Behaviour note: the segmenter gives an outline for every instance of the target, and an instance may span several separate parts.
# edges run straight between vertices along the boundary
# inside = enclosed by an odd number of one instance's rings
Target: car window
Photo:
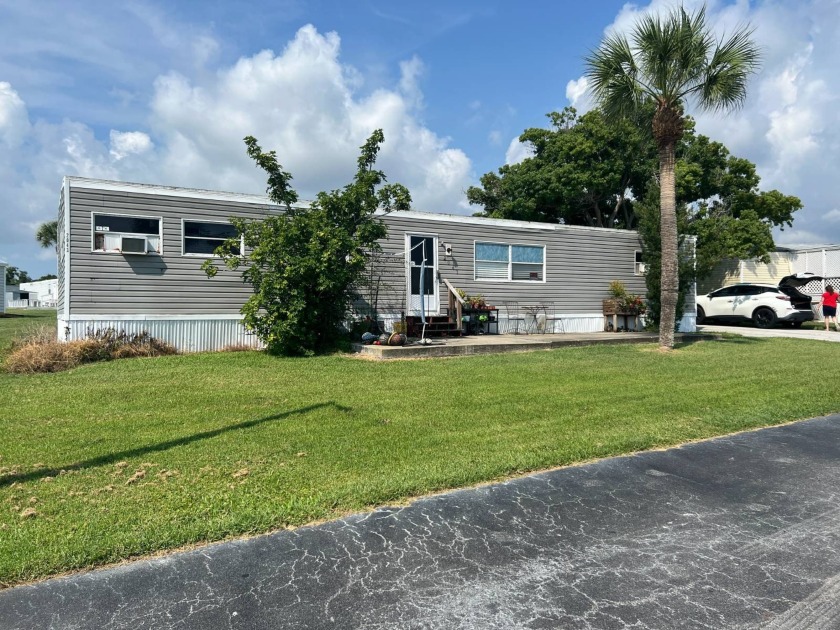
[[[755,287],[749,286],[735,286],[732,295],[737,296],[746,296],[756,294],[752,291],[756,288]]]
[[[736,287],[731,286],[729,287],[725,287],[711,293],[710,296],[714,298],[721,297],[727,297],[735,295]]]
[[[768,292],[776,292],[773,288],[769,287],[753,286],[748,286],[750,287],[745,287],[746,291],[743,295],[753,296]]]

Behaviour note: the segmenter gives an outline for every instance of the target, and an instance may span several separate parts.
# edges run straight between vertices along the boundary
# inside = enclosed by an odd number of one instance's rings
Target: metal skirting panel
[[[571,314],[567,315],[557,314],[558,319],[563,323],[555,323],[554,332],[563,333],[581,333],[602,332],[604,328],[604,317],[599,314]],[[393,330],[393,325],[400,320],[400,316],[395,314],[381,314],[378,319],[383,325],[384,329],[389,332]],[[503,334],[514,332],[518,327],[513,323],[509,324],[506,317],[501,311],[498,315],[499,332]],[[521,319],[518,328],[519,332],[523,332],[527,328]],[[544,326],[545,322],[540,322],[540,327]],[[551,323],[549,322],[548,326],[551,331]]]
[[[557,316],[562,322],[562,328],[560,323],[555,325],[554,332],[577,333],[584,333],[603,332],[605,324],[604,316],[600,314],[558,314]],[[692,312],[684,315],[680,322],[679,332],[696,332],[696,315]],[[388,314],[382,314],[378,317],[386,331],[392,331],[394,323],[400,320],[400,315]],[[500,333],[514,332],[517,328],[514,322],[509,325],[506,316],[501,311],[498,316]],[[520,319],[518,328],[520,333],[528,327]],[[642,317],[642,326],[644,321]]]
[[[146,332],[153,337],[171,344],[181,352],[196,352],[220,350],[230,346],[245,346],[259,348],[263,346],[256,336],[247,332],[239,319],[209,319],[162,319],[158,320],[102,319],[58,321],[58,337],[63,340],[83,339],[92,331],[111,328],[131,334]]]

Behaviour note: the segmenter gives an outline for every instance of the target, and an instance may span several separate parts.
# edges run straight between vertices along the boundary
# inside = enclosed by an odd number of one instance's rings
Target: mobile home
[[[129,332],[147,331],[185,351],[212,350],[235,344],[260,345],[244,327],[239,309],[250,294],[250,287],[242,282],[241,273],[222,268],[214,278],[208,278],[200,266],[223,240],[234,234],[229,217],[259,219],[281,211],[262,196],[66,177],[61,190],[58,220],[58,323],[60,339],[82,338],[90,330],[111,327]],[[411,211],[383,214],[389,235],[382,241],[383,254],[370,268],[378,273],[375,286],[360,287],[359,311],[374,310],[387,327],[403,315],[447,315],[448,293],[454,289],[483,296],[489,304],[552,302],[566,332],[603,331],[602,303],[611,280],[621,280],[632,293],[645,294],[638,233],[633,231],[523,222]],[[693,298],[682,323],[682,330],[694,330]]]
[[[2,260],[0,260],[0,314],[5,314],[6,291],[6,287],[5,280],[7,264]]]

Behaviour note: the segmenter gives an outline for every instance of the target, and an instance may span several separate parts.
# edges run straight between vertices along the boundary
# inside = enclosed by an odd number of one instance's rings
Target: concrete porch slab
[[[511,334],[470,336],[433,339],[430,345],[411,343],[405,346],[385,346],[354,344],[352,349],[362,358],[381,360],[429,358],[543,350],[569,346],[608,345],[642,343],[655,343],[659,337],[656,333],[640,332],[599,332],[597,333],[571,333],[516,335]],[[677,343],[690,341],[715,340],[720,335],[691,333],[679,333],[674,336]]]

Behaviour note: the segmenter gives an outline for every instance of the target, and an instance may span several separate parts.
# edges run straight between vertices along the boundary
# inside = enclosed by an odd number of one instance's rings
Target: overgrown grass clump
[[[0,376],[0,586],[190,544],[304,524],[443,489],[500,479],[506,476],[840,411],[832,386],[821,387],[805,376],[821,365],[821,383],[840,381],[835,344],[787,339],[732,339],[694,343],[663,356],[654,345],[568,348],[538,352],[419,361],[369,362],[343,356],[280,358],[259,352],[208,353],[90,364],[63,373]]]
[[[62,342],[57,340],[55,327],[47,327],[38,330],[13,345],[12,349],[4,364],[6,371],[17,374],[25,374],[58,372],[77,367],[83,364],[116,359],[161,356],[176,354],[176,349],[167,343],[152,337],[146,332],[132,334],[110,328],[99,330],[91,330],[84,339]]]
[[[11,349],[14,344],[42,328],[52,327],[56,331],[57,319],[57,311],[53,309],[10,309],[5,313],[0,315],[0,361]]]

